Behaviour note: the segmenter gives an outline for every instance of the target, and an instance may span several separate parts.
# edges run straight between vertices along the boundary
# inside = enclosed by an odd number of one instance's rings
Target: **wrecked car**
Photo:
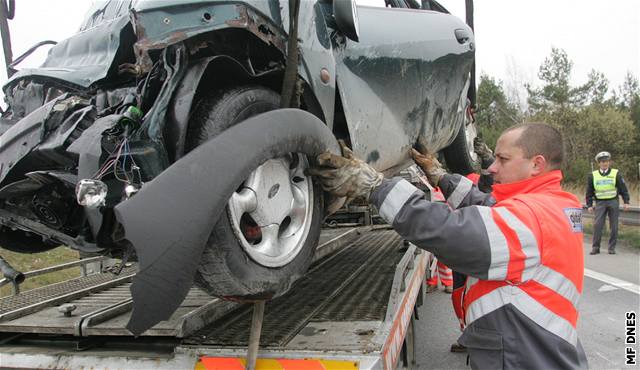
[[[38,68],[17,70],[15,63],[8,67],[12,75],[3,88],[8,109],[2,115],[0,143],[0,246],[17,252],[34,253],[65,245],[80,251],[139,261],[141,267],[133,283],[134,312],[128,328],[136,334],[171,315],[193,282],[215,296],[248,301],[280,296],[309,268],[317,243],[323,217],[324,195],[305,170],[319,153],[327,150],[338,151],[336,139],[344,140],[358,156],[386,174],[394,174],[410,165],[409,149],[417,144],[443,154],[451,170],[467,173],[474,164],[471,144],[476,133],[468,111],[475,41],[470,27],[433,1],[380,0],[380,7],[358,6],[351,0],[299,1],[299,9],[284,0],[210,1],[152,1],[114,0],[93,4],[78,33],[52,46],[45,62]],[[283,85],[292,74],[293,97],[283,104]],[[287,63],[293,52],[300,55],[298,63]],[[290,43],[294,26],[298,36]]]

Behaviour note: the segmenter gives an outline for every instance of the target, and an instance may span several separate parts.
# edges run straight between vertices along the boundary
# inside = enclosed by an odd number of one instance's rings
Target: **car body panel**
[[[355,154],[380,170],[396,169],[410,164],[409,150],[422,135],[424,144],[435,153],[451,143],[463,123],[469,75],[473,59],[472,43],[459,44],[453,31],[468,27],[461,21],[449,15],[432,11],[363,7],[358,7],[361,37],[358,43],[347,41],[346,47],[338,51],[338,84]]]
[[[11,169],[35,147],[43,140],[45,129],[44,122],[56,102],[53,101],[33,112],[16,124],[10,127],[0,138],[0,158],[2,158],[0,165],[0,183],[9,173]]]
[[[301,4],[298,37],[304,41],[300,44],[301,58],[299,73],[311,88],[322,109],[325,121],[329,127],[333,128],[335,110],[336,80],[336,64],[331,37],[332,30],[327,24],[326,19],[331,16],[332,12],[331,4],[311,1],[302,1]],[[323,68],[329,74],[329,82],[324,82],[321,78],[321,72]]]
[[[19,170],[24,170],[28,166],[28,172],[39,169],[43,169],[53,165],[52,161],[44,160],[48,157],[54,161],[58,160],[64,165],[72,165],[74,161],[52,154],[57,150],[63,147],[65,143],[81,121],[91,121],[92,115],[79,114],[67,116],[67,112],[76,109],[87,106],[88,102],[74,97],[66,99],[67,95],[62,95],[35,110],[18,122],[10,127],[0,138],[0,183],[2,183],[15,167],[20,167]],[[26,163],[21,162],[32,153],[35,153]]]
[[[22,69],[12,76],[5,85],[4,89],[15,84],[14,82],[27,78],[45,77],[63,81],[78,88],[87,88],[98,81],[107,77],[114,60],[121,44],[121,32],[129,23],[128,14],[100,24],[91,29],[76,34],[60,42],[50,49],[49,55],[42,66],[37,68]]]

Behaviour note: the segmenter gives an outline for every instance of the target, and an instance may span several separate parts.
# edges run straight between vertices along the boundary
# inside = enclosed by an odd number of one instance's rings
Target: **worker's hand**
[[[482,169],[486,169],[496,160],[492,151],[480,137],[476,137],[474,140],[474,152],[477,154],[481,161],[481,165]]]
[[[629,204],[625,203],[624,205],[623,203],[623,210],[626,211],[629,209]]]
[[[416,150],[412,148],[411,151],[411,156],[415,162],[423,171],[427,177],[429,182],[433,187],[437,187],[440,180],[446,173],[439,161],[438,161],[434,155],[429,153],[423,154]]]
[[[317,158],[318,166],[307,169],[307,173],[315,177],[319,182],[323,189],[336,197],[346,197],[346,204],[357,197],[363,197],[368,200],[371,193],[374,188],[380,185],[383,179],[383,174],[378,172],[372,167],[363,161],[355,157],[353,153],[346,145],[343,141],[339,141],[342,150],[343,156],[336,155],[329,152],[322,153]],[[337,210],[330,206],[327,210],[329,214]]]
[[[588,207],[588,209],[587,209],[589,213],[593,213],[594,209],[593,207]]]

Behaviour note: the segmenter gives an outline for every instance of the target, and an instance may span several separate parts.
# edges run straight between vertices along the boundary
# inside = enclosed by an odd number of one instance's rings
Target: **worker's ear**
[[[535,176],[539,175],[545,172],[546,172],[548,164],[546,160],[543,155],[537,155],[532,158],[533,167],[532,170],[532,175]]]

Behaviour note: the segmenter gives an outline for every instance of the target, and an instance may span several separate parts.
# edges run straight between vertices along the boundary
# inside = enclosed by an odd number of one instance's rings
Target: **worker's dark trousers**
[[[599,251],[601,239],[605,221],[607,214],[609,215],[610,234],[609,245],[609,251],[615,251],[615,247],[617,242],[618,227],[619,205],[618,197],[610,200],[597,200],[595,210],[595,219],[593,239],[592,247],[594,251]]]

